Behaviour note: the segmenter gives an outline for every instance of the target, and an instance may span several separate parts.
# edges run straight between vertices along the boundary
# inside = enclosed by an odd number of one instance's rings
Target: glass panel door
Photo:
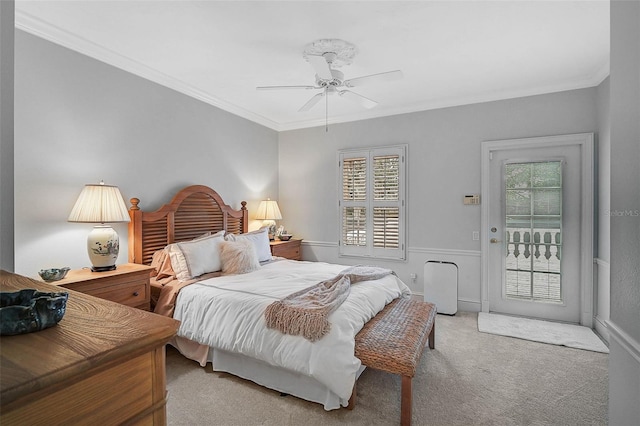
[[[592,299],[592,211],[591,194],[592,172],[590,156],[592,145],[591,135],[567,135],[561,136],[483,142],[483,264],[482,311],[591,325]]]
[[[505,187],[505,251],[506,255],[504,288],[503,293],[505,298],[563,304],[562,277],[562,161],[546,161],[544,162],[506,163],[504,171]]]

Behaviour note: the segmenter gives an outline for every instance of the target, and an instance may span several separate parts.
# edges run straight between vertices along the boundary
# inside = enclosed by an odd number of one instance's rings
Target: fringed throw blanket
[[[294,293],[279,301],[270,304],[265,311],[265,316],[267,327],[279,330],[283,333],[291,335],[301,335],[311,341],[317,341],[330,331],[331,325],[327,317],[344,302],[349,294],[351,284],[363,281],[376,280],[393,273],[391,270],[372,266],[353,266],[344,270],[335,277]]]

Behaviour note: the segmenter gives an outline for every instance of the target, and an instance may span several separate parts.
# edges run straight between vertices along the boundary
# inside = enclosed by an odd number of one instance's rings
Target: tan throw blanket
[[[393,273],[391,270],[377,267],[360,265],[347,268],[335,277],[294,293],[279,301],[270,304],[265,311],[265,316],[267,327],[279,330],[283,333],[293,335],[300,335],[311,341],[317,341],[330,331],[331,325],[327,317],[344,302],[349,294],[351,284],[363,281],[376,280]]]

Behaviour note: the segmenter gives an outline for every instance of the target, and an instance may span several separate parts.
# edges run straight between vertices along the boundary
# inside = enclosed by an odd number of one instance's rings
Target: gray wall
[[[144,210],[156,209],[166,202],[182,187],[191,184],[205,184],[218,191],[225,201],[238,209],[242,200],[248,200],[250,211],[255,211],[260,200],[267,197],[278,198],[278,149],[276,132],[179,93],[21,31],[16,31],[15,68],[15,237],[16,272],[35,277],[39,269],[54,266],[84,267],[89,264],[86,252],[86,238],[93,225],[66,222],[76,198],[85,184],[101,181],[119,186],[126,202],[132,197],[139,197]],[[114,224],[120,236],[121,251],[118,263],[127,262],[127,224]]]
[[[285,226],[307,241],[303,247],[304,258],[349,264],[360,263],[363,259],[341,258],[337,255],[338,222],[337,197],[337,149],[407,143],[408,147],[408,260],[404,262],[382,262],[393,268],[415,293],[422,293],[424,263],[429,260],[450,260],[459,265],[459,309],[480,310],[480,241],[472,241],[472,231],[480,231],[481,206],[466,206],[462,203],[464,194],[480,194],[480,146],[482,141],[598,131],[597,88],[592,88],[544,95],[449,108],[341,124],[330,125],[328,133],[319,128],[282,132],[279,137],[280,177],[280,202]],[[412,273],[417,275],[415,282],[410,279]]]
[[[611,1],[611,66],[610,70],[611,158],[611,179],[610,258],[611,268],[610,351],[609,386],[610,390],[609,407],[609,421],[612,426],[638,424],[640,415],[640,326],[640,119],[640,1]]]
[[[0,1],[0,269],[14,271],[14,0]]]

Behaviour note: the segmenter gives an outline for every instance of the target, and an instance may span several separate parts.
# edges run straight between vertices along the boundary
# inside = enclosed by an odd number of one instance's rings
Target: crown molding
[[[217,98],[189,84],[160,72],[137,61],[106,48],[58,27],[45,22],[23,11],[15,10],[15,27],[36,36],[128,72],[179,92],[233,114],[277,131],[281,129],[278,123],[233,104]]]
[[[278,122],[211,95],[185,82],[170,76],[130,58],[85,39],[63,29],[45,22],[23,11],[15,10],[15,27],[36,36],[151,81],[238,116],[279,132],[284,131],[324,126],[327,118],[321,117],[313,120]],[[602,67],[583,79],[545,87],[498,91],[488,94],[428,101],[403,108],[380,108],[338,117],[329,117],[329,125],[439,109],[518,98],[593,87],[598,85],[609,75],[609,61]]]
[[[361,113],[335,118],[329,117],[328,123],[329,125],[370,119],[405,114],[421,112],[431,110],[465,106],[476,104],[535,96],[589,88],[598,86],[608,75],[609,66],[608,63],[595,73],[583,79],[560,84],[534,88],[498,91],[491,94],[487,94],[429,101],[402,108],[388,108],[377,110],[369,110]],[[279,123],[280,131],[296,130],[305,128],[325,126],[325,117],[312,120],[284,123]]]

